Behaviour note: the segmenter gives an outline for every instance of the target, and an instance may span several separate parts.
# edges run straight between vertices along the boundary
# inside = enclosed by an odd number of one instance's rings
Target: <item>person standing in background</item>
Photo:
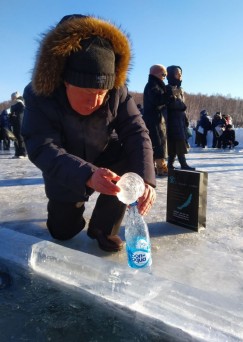
[[[10,109],[10,123],[12,127],[16,140],[14,143],[15,149],[15,154],[13,158],[17,158],[21,159],[26,157],[26,150],[24,142],[24,139],[21,133],[21,129],[23,120],[25,106],[24,103],[23,98],[18,92],[14,92],[11,96],[11,98],[13,102],[13,104]]]
[[[197,120],[196,126],[194,127],[195,135],[195,145],[198,147],[202,146],[201,145],[201,140],[202,134],[198,132],[198,131],[200,124],[200,120]]]
[[[225,119],[223,119],[221,112],[216,112],[213,117],[212,122],[213,140],[212,144],[212,148],[221,148],[222,146],[222,134],[225,129],[226,125],[226,123]]]
[[[149,130],[149,134],[152,142],[153,148],[155,166],[156,172],[158,176],[167,176],[168,172],[166,160],[167,158],[167,131],[166,127],[167,113],[166,104],[167,100],[166,91],[166,87],[164,81],[167,74],[166,69],[163,65],[157,64],[152,66],[151,65],[148,81],[144,89],[144,93],[143,98],[144,105],[143,118]]]
[[[216,127],[222,125],[223,127],[223,124],[221,112],[217,112],[213,115],[212,122],[212,129],[213,135],[212,148],[216,148],[219,147],[218,144],[219,137],[216,130],[215,129]]]
[[[188,165],[185,156],[188,152],[187,137],[187,130],[189,123],[186,113],[186,106],[184,102],[184,92],[181,87],[182,79],[182,70],[180,66],[173,65],[168,67],[167,68],[167,76],[168,84],[166,88],[168,98],[167,113],[167,131],[168,153],[168,168],[174,169],[174,163],[177,156],[182,169],[187,170],[196,170]]]
[[[10,130],[9,114],[8,114],[7,110],[3,110],[0,115],[0,149],[3,148],[3,150],[8,151],[10,150],[10,140],[7,134],[7,130]],[[1,141],[3,141],[3,146],[1,146]]]
[[[202,110],[200,113],[199,126],[201,126],[203,128],[203,132],[201,134],[201,140],[200,138],[202,148],[205,148],[207,145],[207,137],[208,131],[212,130],[212,126],[211,119],[209,116],[207,111],[206,110]]]

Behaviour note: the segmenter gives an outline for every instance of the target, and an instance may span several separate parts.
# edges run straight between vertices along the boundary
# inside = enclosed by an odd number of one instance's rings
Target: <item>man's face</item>
[[[182,80],[182,73],[180,69],[178,68],[177,67],[174,73],[174,75],[175,79]]]
[[[77,112],[82,115],[89,115],[91,114],[99,108],[100,108],[104,101],[105,97],[108,92],[108,90],[99,89],[87,88],[82,88],[74,86],[66,82],[65,83],[66,89],[66,93],[70,104],[73,109]]]
[[[161,80],[163,81],[167,75],[167,71],[165,70],[160,70],[160,72],[158,72],[155,76]]]
[[[167,75],[167,70],[158,65],[154,65],[156,66],[151,67],[150,72],[150,74],[154,76],[163,81]]]

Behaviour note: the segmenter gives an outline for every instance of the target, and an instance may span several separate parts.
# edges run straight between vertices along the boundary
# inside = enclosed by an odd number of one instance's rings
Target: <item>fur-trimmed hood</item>
[[[121,30],[114,25],[104,20],[92,17],[77,15],[64,17],[57,26],[49,30],[44,36],[38,51],[32,77],[32,87],[36,95],[41,95],[48,96],[58,87],[63,83],[63,73],[67,59],[71,53],[81,49],[80,42],[85,39],[95,36],[99,36],[110,41],[113,47],[115,55],[115,71],[116,75],[114,87],[117,88],[125,84],[131,58],[131,51],[129,39]]]

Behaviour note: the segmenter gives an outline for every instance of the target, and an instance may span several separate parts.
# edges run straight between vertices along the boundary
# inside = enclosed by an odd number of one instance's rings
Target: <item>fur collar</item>
[[[106,21],[92,17],[77,18],[70,20],[64,21],[48,31],[44,36],[38,51],[32,77],[32,85],[34,92],[38,95],[49,96],[55,89],[61,85],[63,81],[62,76],[67,57],[72,53],[80,49],[80,41],[96,35],[100,36],[110,41],[113,47],[116,58],[116,70],[115,89],[125,84],[131,58],[131,52],[129,39],[123,32],[114,25]]]

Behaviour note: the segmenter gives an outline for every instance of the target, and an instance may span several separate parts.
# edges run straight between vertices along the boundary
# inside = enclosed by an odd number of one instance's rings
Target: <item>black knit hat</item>
[[[169,76],[173,76],[176,70],[179,69],[182,73],[182,68],[180,66],[172,65],[168,67],[167,68],[167,75]]]
[[[92,87],[102,89],[118,88],[124,86],[127,81],[127,76],[131,59],[131,54],[130,43],[125,33],[119,28],[107,21],[97,18],[73,14],[64,17],[58,24],[45,33],[38,49],[32,76],[32,86],[33,90],[36,95],[49,96],[59,87],[66,81],[71,83],[80,87]]]
[[[208,114],[207,110],[203,109],[205,110],[203,110],[200,112],[200,116],[207,116]]]
[[[83,88],[106,89],[111,89],[114,87],[115,77],[115,56],[113,48],[109,41],[98,36],[93,37],[82,41],[80,50],[72,53],[67,59],[64,71],[64,80],[73,85]]]

